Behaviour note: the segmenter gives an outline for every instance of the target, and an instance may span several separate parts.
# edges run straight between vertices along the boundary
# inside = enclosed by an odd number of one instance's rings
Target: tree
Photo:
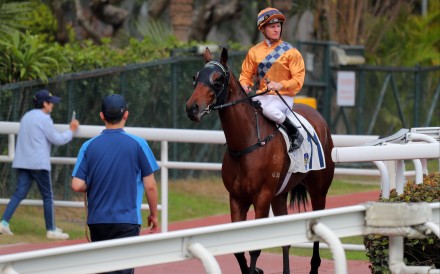
[[[173,31],[175,36],[181,41],[187,42],[189,39],[192,21],[192,17],[194,9],[193,4],[193,0],[171,0],[170,9],[170,14]]]
[[[352,1],[350,0],[318,0],[316,6],[315,27],[317,40],[327,40],[334,41],[340,44],[355,45],[364,44],[374,36],[374,41],[372,45],[373,49],[380,41],[383,35],[396,19],[404,4],[410,5],[412,1],[396,0],[371,1],[365,0]],[[374,27],[380,23],[379,33],[373,32]],[[386,20],[386,25],[382,20]]]
[[[214,0],[212,1],[202,1],[203,3],[194,13],[189,35],[189,40],[202,41],[206,41],[208,34],[212,27],[222,22],[228,21],[237,18],[237,15],[240,14],[241,8],[241,1],[237,0],[231,0],[226,3],[222,3],[219,1]]]
[[[371,63],[380,64],[396,64],[404,66],[414,66],[418,65],[425,66],[435,66],[440,64],[440,37],[439,33],[440,25],[440,4],[434,1],[430,3],[431,7],[425,16],[416,15],[409,10],[400,13],[395,23],[384,33],[380,43],[374,44],[373,52],[369,52],[369,59]],[[372,41],[374,36],[367,43],[370,49]]]

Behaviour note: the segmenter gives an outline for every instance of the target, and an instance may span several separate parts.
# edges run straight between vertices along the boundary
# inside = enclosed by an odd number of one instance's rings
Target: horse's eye
[[[217,72],[212,72],[209,78],[210,84],[212,85],[214,89],[220,89],[222,87],[223,83],[223,79],[224,79],[223,75]]]
[[[224,77],[222,74],[221,76],[215,79],[212,84],[213,84],[213,85],[216,89],[220,89],[223,85]]]

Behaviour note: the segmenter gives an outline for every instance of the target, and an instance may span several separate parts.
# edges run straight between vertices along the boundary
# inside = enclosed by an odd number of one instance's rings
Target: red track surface
[[[145,267],[137,268],[135,272],[137,274],[202,274],[206,273],[201,262],[196,259],[179,262],[166,264],[162,264]],[[360,204],[370,201],[377,201],[379,195],[379,191],[373,191],[369,192],[363,192],[355,194],[327,197],[326,209]],[[86,240],[68,240],[63,241],[33,244],[18,244],[3,246],[0,247],[0,255],[57,247],[61,246],[77,244],[86,242]],[[169,225],[169,231],[229,223],[230,219],[230,215],[219,215],[200,219],[173,223]],[[262,253],[258,260],[257,265],[264,270],[266,274],[275,274],[282,273],[282,256],[278,254],[266,253]],[[216,257],[223,274],[240,273],[234,256],[231,254]],[[306,257],[292,256],[290,257],[291,273],[309,273],[310,267],[310,258]],[[371,273],[368,268],[369,263],[366,261],[348,261],[348,273],[365,274]],[[334,261],[323,259],[320,268],[320,273],[334,273]],[[252,218],[250,213],[248,218]]]

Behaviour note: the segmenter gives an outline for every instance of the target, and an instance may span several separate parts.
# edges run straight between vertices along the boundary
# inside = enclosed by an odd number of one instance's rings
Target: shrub
[[[10,83],[36,79],[40,79],[45,83],[49,78],[64,72],[64,66],[65,60],[62,54],[60,45],[54,44],[46,44],[42,43],[42,37],[27,32],[23,33],[15,31],[10,35],[5,35],[4,39],[0,41],[0,83]]]
[[[406,265],[421,266],[431,266],[435,268],[440,268],[440,240],[434,235],[424,239],[416,239],[404,238],[404,261]],[[381,202],[440,202],[440,173],[437,172],[426,176],[422,184],[416,184],[412,182],[407,182],[403,194],[398,195],[395,189],[391,191],[389,199],[380,198]],[[368,235],[364,237],[364,243],[366,248],[366,252],[371,264],[369,267],[372,274],[387,273],[391,273],[388,268],[388,250],[389,242],[388,238],[380,235]]]

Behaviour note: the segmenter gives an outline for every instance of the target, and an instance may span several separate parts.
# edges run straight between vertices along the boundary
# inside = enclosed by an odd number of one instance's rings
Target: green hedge
[[[440,269],[440,239],[434,235],[424,239],[418,239],[404,238],[404,263],[409,266],[431,266],[437,269]],[[394,188],[391,192],[389,199],[380,199],[381,202],[427,202],[431,203],[440,201],[440,173],[436,172],[425,177],[422,184],[416,184],[412,182],[408,182],[405,187],[403,194],[398,195]],[[388,249],[389,245],[388,237],[377,235],[368,235],[363,238],[367,254],[371,264],[370,267],[371,273],[375,274],[390,273],[388,261],[389,257]]]

